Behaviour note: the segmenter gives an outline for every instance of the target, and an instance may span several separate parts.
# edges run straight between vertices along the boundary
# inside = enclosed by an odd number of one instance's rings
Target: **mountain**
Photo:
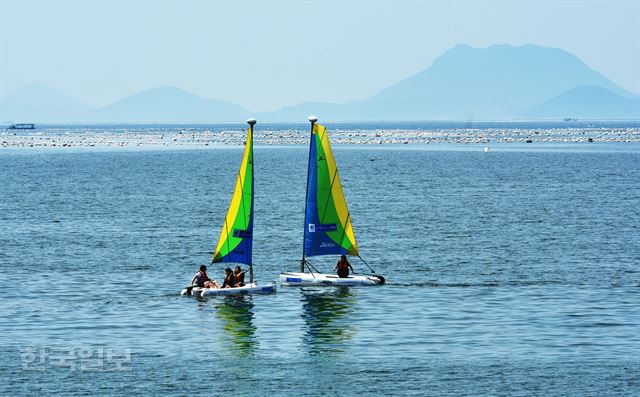
[[[157,87],[132,95],[100,109],[94,109],[78,100],[64,95],[41,85],[27,86],[2,99],[0,103],[0,121],[31,122],[54,121],[83,122],[214,122],[243,120],[253,115],[264,121],[304,121],[309,114],[316,114],[326,121],[412,120],[480,120],[571,117],[588,118],[639,118],[637,105],[638,97],[620,87],[582,62],[579,58],[563,50],[532,45],[515,46],[495,45],[485,48],[474,48],[464,45],[458,45],[447,51],[424,70],[382,90],[368,99],[340,104],[310,102],[283,108],[277,111],[255,114],[240,105],[200,97],[175,87]]]
[[[389,113],[398,113],[406,117],[407,112],[447,118],[465,118],[470,115],[477,115],[481,117],[509,117],[548,99],[576,87],[586,85],[601,86],[623,97],[632,95],[586,65],[578,58],[564,50],[530,45],[515,47],[507,45],[496,45],[481,49],[458,45],[437,58],[429,68],[374,95],[368,102],[375,108],[385,107]]]
[[[250,111],[238,105],[225,102],[202,98],[175,87],[156,87],[124,98],[108,106],[98,109],[93,108],[77,99],[67,96],[41,84],[33,84],[21,88],[0,100],[0,123],[17,122],[186,122],[231,121],[243,120],[252,115]]]
[[[561,118],[565,117],[595,119],[640,119],[640,98],[629,98],[618,95],[600,86],[580,86],[567,91],[553,98],[543,102],[526,111],[522,116],[535,119],[544,118]]]
[[[41,84],[30,84],[19,89],[6,96],[0,100],[0,122],[4,123],[13,122],[40,122],[44,121],[55,122],[91,119],[95,111],[92,107],[77,99],[66,95]]]
[[[175,87],[164,86],[150,89],[130,96],[120,100],[113,104],[97,110],[100,121],[139,122],[195,122],[218,121],[233,121],[242,120],[250,116],[251,112],[242,106],[221,101],[206,99],[187,92]]]
[[[590,68],[575,56],[563,50],[532,45],[515,46],[505,45],[496,45],[485,48],[474,48],[464,45],[457,45],[435,60],[432,65],[421,72],[383,90],[368,99],[340,104],[303,104],[263,115],[271,120],[291,120],[294,115],[296,120],[303,119],[303,115],[311,113],[320,115],[325,120],[458,120],[481,119],[518,119],[536,106],[575,88],[583,86],[597,86],[622,98],[634,98],[633,94],[621,88],[599,73]],[[616,112],[612,109],[612,113],[598,112],[598,117],[612,118]]]

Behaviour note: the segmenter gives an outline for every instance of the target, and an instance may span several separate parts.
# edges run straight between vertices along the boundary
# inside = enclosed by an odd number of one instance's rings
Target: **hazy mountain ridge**
[[[92,107],[76,98],[65,95],[42,84],[35,83],[27,85],[0,99],[0,121],[4,122],[9,121],[58,121],[81,120],[91,119],[95,111]]]
[[[539,119],[561,118],[562,117],[602,119],[611,118],[624,119],[633,118],[640,119],[640,98],[629,98],[618,95],[600,86],[579,86],[541,103],[524,112],[523,116],[528,118]]]
[[[340,104],[308,102],[271,112],[253,112],[237,104],[200,97],[175,87],[156,87],[131,95],[103,108],[95,109],[77,99],[62,94],[42,85],[26,86],[0,100],[0,121],[5,122],[41,122],[45,121],[68,122],[208,122],[242,120],[252,115],[266,121],[304,120],[309,113],[319,114],[324,120],[340,121],[371,120],[477,120],[569,117],[615,119],[640,119],[639,97],[623,89],[604,76],[590,68],[575,56],[563,50],[532,45],[517,46],[495,45],[481,49],[458,45],[447,51],[424,70],[382,90],[368,99]]]
[[[212,121],[233,121],[250,117],[252,112],[242,106],[226,102],[203,98],[175,87],[164,86],[146,90],[122,99],[111,105],[99,109],[99,115],[105,119],[99,121],[125,121],[129,122],[142,121],[183,122],[193,121],[197,122]]]
[[[381,91],[362,104],[365,109],[384,113],[384,118],[449,119],[489,119],[518,118],[530,108],[579,86],[600,86],[620,96],[632,97],[633,94],[621,88],[601,74],[594,71],[573,55],[563,50],[529,45],[514,47],[506,45],[496,45],[481,49],[460,45],[451,49],[434,61],[432,65],[421,72]]]

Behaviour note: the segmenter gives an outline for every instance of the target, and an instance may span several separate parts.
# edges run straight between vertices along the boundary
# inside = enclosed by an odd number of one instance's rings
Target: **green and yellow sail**
[[[342,188],[338,171],[333,155],[325,126],[314,123],[311,136],[307,188],[307,196],[305,216],[304,245],[304,256],[330,255],[335,254],[358,255],[358,250],[350,216]]]
[[[223,262],[241,263],[250,265],[252,260],[253,214],[253,187],[254,183],[253,172],[253,125],[250,124],[241,165],[233,195],[213,258],[212,263]]]

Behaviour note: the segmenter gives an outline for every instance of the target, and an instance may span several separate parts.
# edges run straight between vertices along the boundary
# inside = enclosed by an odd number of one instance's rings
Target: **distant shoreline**
[[[340,145],[431,145],[435,144],[482,145],[490,149],[491,145],[520,144],[607,143],[640,142],[640,125],[632,124],[613,127],[604,124],[562,128],[543,124],[532,124],[522,128],[488,128],[473,127],[463,128],[430,124],[427,128],[417,128],[409,122],[382,126],[388,128],[376,128],[376,124],[368,123],[361,126],[352,124],[336,124],[330,127],[330,137],[333,144]],[[163,125],[132,127],[126,125],[105,127],[63,126],[25,131],[7,130],[0,131],[0,149],[14,148],[35,149],[39,148],[58,149],[96,149],[100,150],[114,148],[143,149],[190,149],[238,146],[244,144],[245,130],[244,125],[186,126]],[[258,146],[304,145],[308,143],[308,132],[305,125],[273,124],[266,128],[256,131],[253,142]]]
[[[334,126],[358,125],[363,127],[397,125],[421,125],[427,127],[441,126],[445,125],[450,127],[469,128],[501,125],[506,126],[513,126],[534,125],[539,127],[548,125],[576,127],[593,125],[602,126],[613,126],[630,125],[640,127],[640,119],[573,119],[565,120],[556,118],[540,119],[471,119],[467,120],[461,119],[431,119],[423,120],[419,119],[395,120],[391,119],[371,120],[324,120],[320,118],[318,123]],[[178,127],[195,128],[225,126],[246,126],[246,122],[242,120],[231,120],[229,121],[184,121],[163,122],[145,121],[97,122],[89,121],[85,122],[81,121],[58,122],[50,121],[36,121],[35,124],[38,129],[60,128],[119,128],[126,127],[137,128]],[[303,119],[278,121],[257,119],[257,125],[275,126],[308,126],[309,122]],[[0,132],[14,124],[34,124],[33,120],[6,122],[0,123]]]

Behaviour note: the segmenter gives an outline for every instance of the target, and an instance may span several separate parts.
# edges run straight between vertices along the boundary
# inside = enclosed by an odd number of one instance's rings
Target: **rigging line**
[[[322,224],[325,216],[328,206],[329,205],[325,205],[321,218],[319,215],[319,220]],[[327,133],[326,132],[326,127],[323,135],[318,134],[319,146],[322,147],[322,141],[324,137]],[[331,195],[331,185],[329,191],[328,196],[324,203],[328,203],[328,199]],[[324,160],[327,165],[326,154],[325,152]],[[316,149],[316,162],[318,162],[317,156],[318,152]],[[316,167],[316,170],[318,170],[318,167]]]
[[[344,224],[343,224],[338,213],[336,208],[336,215],[338,215],[338,219],[343,229],[342,234],[338,243],[342,249],[343,248],[343,244],[346,233],[347,226],[350,221],[350,214],[347,206],[347,217]],[[329,199],[332,195],[333,191],[333,187],[337,179],[339,179],[339,173],[337,165],[334,158],[335,171],[332,177],[330,187],[328,193],[326,202],[328,203]],[[325,215],[329,205],[326,205],[323,212],[321,222]],[[323,136],[324,138],[325,134],[330,145],[328,134],[325,128],[325,133]],[[326,152],[325,154],[325,164],[326,162]],[[346,207],[346,198],[344,198]],[[344,197],[344,192],[342,192],[343,196]]]
[[[346,198],[344,198],[344,192],[342,192],[345,203],[345,207],[347,207],[347,217],[344,224],[342,224],[342,219],[341,221],[340,216],[337,212],[337,207],[336,209],[336,213],[343,229],[343,232],[339,242],[341,248],[346,234],[346,229],[348,224],[350,220],[350,214],[346,202]],[[336,179],[339,179],[339,172],[334,158],[335,172],[332,178],[329,191],[328,197],[329,199],[331,197]],[[328,204],[325,208],[323,215],[323,219],[328,208]],[[326,154],[325,157],[326,159]],[[335,200],[334,203],[335,205]]]
[[[333,178],[328,191],[327,197],[324,202],[325,204],[322,215],[318,214],[320,223],[324,225],[324,220],[328,207],[328,202],[331,197],[332,192]],[[324,130],[324,134],[318,134],[318,140],[316,141],[317,145],[319,140],[319,146],[322,147],[322,142],[325,136],[327,136],[327,141],[328,139],[326,128]],[[326,151],[324,157],[325,165],[328,171]],[[317,155],[318,151],[316,148],[316,162],[318,162]],[[317,240],[315,244],[319,244],[321,240]],[[316,165],[316,170],[320,169]],[[328,232],[324,232],[326,236]],[[324,147],[323,150],[324,153]],[[337,167],[336,170],[337,172]]]
[[[376,273],[374,269],[358,254],[359,255],[357,255],[360,260],[371,270],[371,272],[375,274]]]
[[[326,214],[326,212],[329,206],[328,205],[329,199],[330,199],[332,195],[332,191],[336,176],[338,175],[338,171],[336,166],[336,170],[331,180],[330,187],[329,186],[327,197],[325,203],[327,203],[327,205],[325,205],[321,220],[321,223],[324,218]],[[325,156],[325,164],[326,162],[326,154]]]
[[[228,213],[226,214],[223,226],[223,230],[225,238],[225,243],[223,243],[223,247],[225,244],[229,250],[229,238],[228,217]],[[214,251],[214,254],[211,263],[212,266],[215,262],[216,251]],[[219,237],[222,238],[222,235]],[[221,259],[223,258],[222,256]]]
[[[350,213],[347,206],[347,217],[343,226],[341,223],[343,230],[340,240],[339,245],[340,243],[341,248],[345,248],[342,244],[346,235],[347,225],[349,224],[350,220]],[[338,170],[336,165],[336,170],[334,178],[335,181],[335,177],[338,176]],[[333,180],[331,186],[331,190],[332,192],[334,182]],[[346,207],[346,198],[344,198],[345,204]],[[341,222],[340,217],[338,213],[338,217]],[[344,191],[342,194],[343,194],[344,197]],[[337,213],[337,208],[336,211]]]
[[[227,255],[231,254],[231,239],[232,235],[230,236],[228,223],[228,219],[226,217],[224,223],[226,235]],[[238,175],[237,184],[240,184],[240,201],[242,205],[243,209],[243,214],[246,214],[244,207],[243,186],[241,171],[239,170]],[[238,214],[236,212],[234,219],[234,225]],[[234,191],[232,197],[232,202],[235,195],[235,186]],[[242,162],[240,168],[242,167]],[[230,215],[229,213],[226,215]]]
[[[343,228],[342,237],[341,235],[340,244],[342,247],[342,244],[346,235],[347,227],[350,222],[351,224],[350,213],[347,208],[347,216],[345,224]],[[354,235],[354,243],[355,241],[355,233]],[[352,231],[353,233],[353,230]]]
[[[221,231],[221,235],[223,232],[226,239],[224,246],[225,244],[228,245],[228,240],[229,236],[228,229],[228,223],[226,217],[225,218],[223,225],[223,230]],[[216,251],[214,251],[214,254],[211,261],[211,265],[213,265],[215,263]],[[219,237],[222,238],[222,235]]]
[[[338,169],[336,164],[334,176],[332,176],[330,185],[325,203],[328,203],[329,199],[330,198],[331,198],[333,186],[335,181],[336,176],[338,176]],[[330,142],[328,136],[328,134],[325,127],[324,133],[323,135],[319,137],[320,141],[320,145],[322,146],[322,141],[325,136],[326,136],[330,149]],[[325,205],[324,210],[322,216],[320,220],[322,223],[326,214],[327,208],[328,210],[328,205]],[[325,152],[325,165],[327,165],[327,171],[328,169],[327,156]],[[334,165],[335,163],[335,158],[334,160]]]
[[[320,273],[309,261],[305,259],[304,261],[306,265],[308,265],[310,272],[315,279],[314,270],[316,273]]]
[[[230,251],[230,238],[229,231],[230,233],[229,223],[227,219],[225,219],[225,226],[226,240],[225,242],[227,247],[227,253],[225,256],[229,255]],[[224,257],[223,255],[220,259],[222,260]]]

